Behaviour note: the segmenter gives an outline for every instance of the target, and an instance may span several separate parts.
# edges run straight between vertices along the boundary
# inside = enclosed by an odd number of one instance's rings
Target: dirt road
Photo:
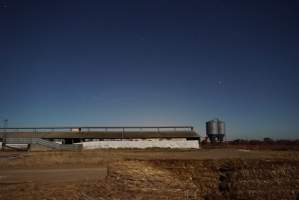
[[[30,182],[41,183],[67,182],[78,182],[83,181],[100,180],[105,178],[107,174],[107,168],[103,167],[99,167],[97,168],[89,168],[67,169],[41,169],[37,170],[37,169],[32,170],[32,169],[21,170],[17,169],[13,170],[0,170],[0,184],[13,184]]]

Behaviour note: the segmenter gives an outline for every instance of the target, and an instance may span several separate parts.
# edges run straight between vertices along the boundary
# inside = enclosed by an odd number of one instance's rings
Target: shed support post
[[[31,144],[28,144],[27,147],[27,151],[30,151],[31,149]]]

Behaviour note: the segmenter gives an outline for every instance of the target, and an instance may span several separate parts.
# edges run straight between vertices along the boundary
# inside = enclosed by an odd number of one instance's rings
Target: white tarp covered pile
[[[26,144],[6,144],[9,146],[15,148],[21,148],[19,149],[23,148],[27,148],[29,146]],[[0,142],[0,149],[2,149],[2,142]]]
[[[139,148],[143,149],[148,148],[188,148],[199,149],[199,142],[196,140],[188,140],[184,139],[176,140],[177,139],[169,140],[163,140],[154,139],[150,140],[109,140],[99,141],[83,142],[83,149],[89,149],[110,148]]]

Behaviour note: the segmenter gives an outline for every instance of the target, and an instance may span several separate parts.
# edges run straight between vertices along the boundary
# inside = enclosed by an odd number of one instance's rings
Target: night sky
[[[110,0],[105,1],[47,0],[0,0],[0,119],[8,118],[8,125],[14,127],[88,125],[96,126],[149,125],[193,125],[203,136],[205,132],[205,121],[218,117],[226,121],[228,138],[299,138],[299,1],[251,0],[230,1],[226,0],[195,0],[191,1],[159,0],[141,1]]]

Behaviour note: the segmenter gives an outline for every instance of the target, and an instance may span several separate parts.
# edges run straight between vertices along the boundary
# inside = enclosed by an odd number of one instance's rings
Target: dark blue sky
[[[252,0],[234,1],[207,0],[181,1],[170,0],[148,1],[127,1],[121,0],[97,1],[53,0],[49,1],[29,0],[0,0],[0,118],[9,118],[9,126],[118,125],[194,125],[204,136],[206,120],[219,117],[226,121],[228,138],[262,138],[267,136],[277,138],[298,138],[299,134],[299,78],[299,1]]]

